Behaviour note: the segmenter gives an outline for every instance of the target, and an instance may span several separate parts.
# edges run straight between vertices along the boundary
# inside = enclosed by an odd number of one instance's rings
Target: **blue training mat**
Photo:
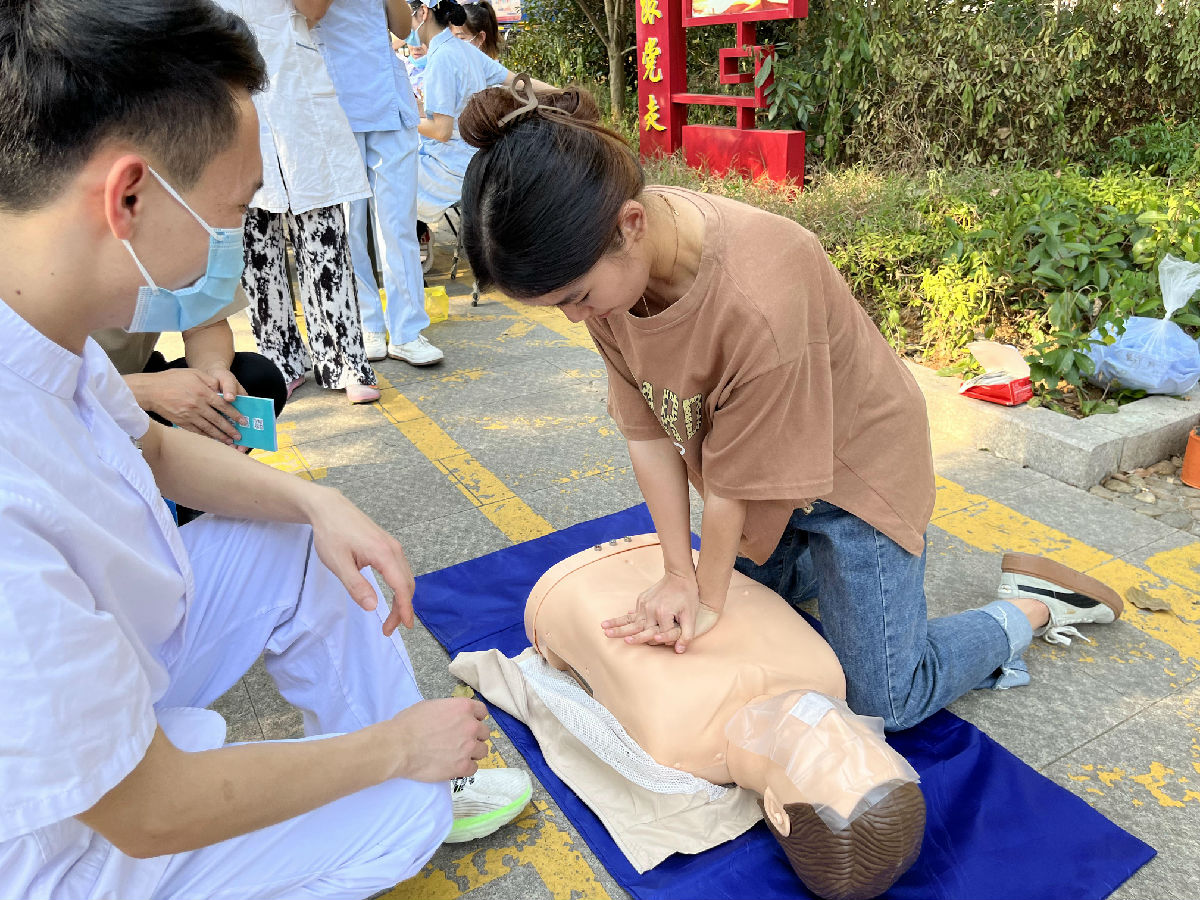
[[[908,900],[1093,900],[1107,896],[1156,854],[1152,848],[1107,820],[1083,801],[1029,767],[971,724],[943,710],[918,726],[888,737],[919,773],[927,807],[927,826],[921,857],[884,897]],[[416,613],[453,657],[460,652],[497,649],[513,657],[529,646],[523,623],[524,602],[537,579],[554,563],[602,541],[654,531],[645,505],[591,521],[417,578]],[[697,855],[676,854],[651,870],[639,875],[612,841],[602,823],[548,767],[531,732],[520,722],[492,706],[491,712],[537,776],[615,880],[635,898],[809,898],[762,822],[737,839]]]

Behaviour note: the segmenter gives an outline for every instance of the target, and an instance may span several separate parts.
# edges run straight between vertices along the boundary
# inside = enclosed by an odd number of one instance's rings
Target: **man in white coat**
[[[279,473],[200,435],[151,423],[90,333],[107,327],[190,327],[230,300],[241,273],[241,218],[261,182],[259,132],[250,94],[262,87],[265,68],[245,23],[206,0],[0,0],[0,410],[0,851],[0,897],[167,898],[367,897],[415,873],[442,841],[478,837],[518,814],[529,797],[529,776],[513,770],[475,771],[486,749],[485,707],[468,699],[422,701],[397,626],[412,624],[413,578],[401,547],[337,491]],[[225,723],[209,706],[261,655],[284,696],[303,711],[307,739],[224,746]],[[160,495],[218,513],[177,530]],[[375,567],[396,593],[388,611],[367,567]]]

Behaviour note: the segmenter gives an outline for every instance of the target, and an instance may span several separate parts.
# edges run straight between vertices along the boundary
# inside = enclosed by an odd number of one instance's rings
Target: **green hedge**
[[[1176,155],[1162,156],[1160,137],[1178,133],[1156,127],[1129,133],[1114,143],[1113,153],[1130,161],[1098,160],[1104,168],[1033,169],[1018,163],[943,170],[917,175],[858,166],[820,175],[802,195],[734,177],[715,178],[690,170],[676,159],[650,164],[650,181],[682,184],[734,197],[794,218],[815,232],[887,338],[898,349],[934,365],[967,369],[966,343],[981,336],[1018,344],[1030,359],[1040,402],[1061,406],[1066,401],[1083,414],[1110,411],[1136,393],[1105,393],[1084,387],[1091,365],[1085,354],[1091,330],[1112,321],[1120,331],[1128,315],[1161,316],[1163,311],[1157,283],[1157,262],[1167,253],[1200,262],[1200,177],[1177,178],[1169,173],[1186,167],[1192,146],[1181,140]],[[1200,324],[1200,297],[1195,297],[1174,319],[1192,331]],[[1134,170],[1128,162],[1151,166]]]

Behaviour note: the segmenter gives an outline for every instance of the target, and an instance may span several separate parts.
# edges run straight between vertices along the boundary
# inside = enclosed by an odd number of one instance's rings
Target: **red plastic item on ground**
[[[1016,406],[1026,402],[1033,397],[1031,378],[1025,377],[1000,383],[976,384],[966,387],[960,392],[965,396],[1007,406]]]

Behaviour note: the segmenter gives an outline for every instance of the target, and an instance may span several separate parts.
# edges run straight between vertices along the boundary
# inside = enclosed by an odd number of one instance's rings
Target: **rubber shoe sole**
[[[449,835],[444,839],[444,843],[460,843],[475,840],[491,834],[518,817],[528,804],[532,796],[531,786],[520,798],[498,809],[472,817],[455,819]]]
[[[1001,568],[1003,573],[1019,577],[1014,579],[1004,579],[1000,591],[1001,599],[1011,600],[1015,597],[1028,597],[1041,600],[1052,607],[1052,618],[1055,625],[1064,625],[1113,622],[1122,615],[1124,604],[1118,592],[1098,580],[1060,563],[1036,555],[1021,553],[1007,553],[1003,558]],[[1099,608],[1107,607],[1107,613]]]

